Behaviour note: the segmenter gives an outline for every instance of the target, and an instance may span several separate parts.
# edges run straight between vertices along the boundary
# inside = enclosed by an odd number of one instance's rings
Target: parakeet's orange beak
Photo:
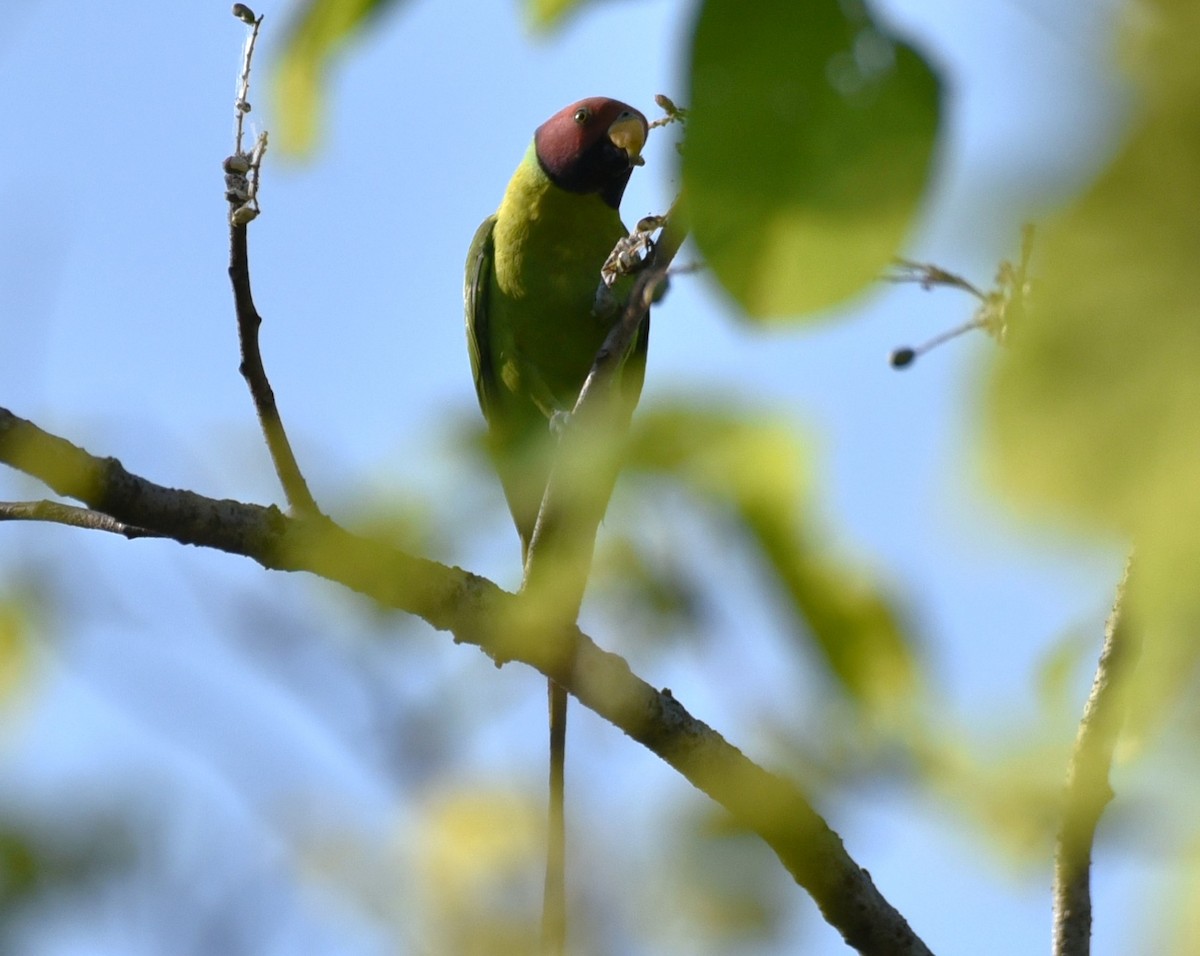
[[[644,160],[640,155],[646,141],[647,131],[644,119],[639,115],[625,110],[608,129],[608,139],[617,147],[625,151],[632,165],[639,166],[644,164]]]

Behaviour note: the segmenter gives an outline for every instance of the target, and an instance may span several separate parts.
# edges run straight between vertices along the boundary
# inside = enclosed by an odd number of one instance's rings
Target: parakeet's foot
[[[618,241],[602,267],[601,275],[604,286],[611,287],[623,276],[632,275],[645,266],[646,260],[653,248],[652,234],[664,226],[667,219],[662,216],[647,216],[640,220],[632,232]]]

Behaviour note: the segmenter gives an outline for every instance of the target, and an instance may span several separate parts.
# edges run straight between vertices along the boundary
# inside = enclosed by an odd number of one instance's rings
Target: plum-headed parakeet
[[[571,410],[602,343],[621,311],[603,307],[597,297],[602,266],[618,241],[627,235],[618,213],[619,202],[648,134],[647,120],[640,111],[612,99],[594,97],[569,105],[541,125],[510,182],[497,212],[482,223],[472,242],[466,266],[465,307],[468,344],[478,398],[488,425],[490,447],[526,557],[550,469],[555,441],[550,420]],[[562,892],[563,839],[562,800],[566,692],[550,682],[551,817],[544,930],[550,950],[561,949],[565,925]],[[626,413],[631,413],[642,388],[649,328],[647,315],[622,366],[619,394]]]

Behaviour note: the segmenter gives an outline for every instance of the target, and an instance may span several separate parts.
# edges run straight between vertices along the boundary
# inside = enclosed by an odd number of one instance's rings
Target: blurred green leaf
[[[1192,2],[1158,2],[1158,18],[1140,20],[1154,31],[1130,39],[1141,44],[1134,75],[1140,98],[1133,129],[1117,158],[1081,199],[1040,229],[1034,256],[1039,265],[1034,316],[1012,334],[1013,347],[999,357],[986,403],[992,458],[1001,485],[1014,498],[1103,531],[1130,535],[1137,546],[1127,607],[1146,639],[1133,690],[1134,724],[1153,717],[1195,673],[1200,643],[1200,354],[1200,187],[1200,73],[1193,42],[1200,29],[1200,8]]]
[[[926,185],[938,124],[940,93],[936,75],[917,52],[885,35],[859,7],[834,0],[760,0],[750,13],[742,0],[705,0],[692,41],[690,115],[682,167],[696,241],[720,282],[751,317],[784,316],[828,307],[857,292],[881,274],[904,240]]]
[[[552,28],[560,24],[563,18],[574,9],[582,5],[585,0],[525,0],[526,17],[535,28],[543,30]]]
[[[1080,675],[1094,669],[1101,636],[1098,632],[1090,632],[1079,629],[1073,629],[1060,636],[1047,646],[1037,666],[1034,676],[1038,702],[1046,715],[1065,719],[1078,714],[1080,703],[1079,691]]]
[[[350,39],[386,10],[398,4],[399,0],[308,0],[299,6],[292,18],[274,78],[274,96],[277,107],[276,141],[286,152],[305,153],[315,145],[323,117],[325,88],[329,66],[333,58]]]
[[[595,0],[523,0],[526,19],[535,30],[548,31],[562,26],[566,20],[578,10],[588,5]]]
[[[631,536],[606,531],[597,546],[589,588],[591,593],[601,595],[604,602],[626,625],[623,630],[638,634],[639,643],[652,639],[683,634],[691,638],[697,638],[712,610],[704,584],[691,573],[682,557],[669,549],[655,548]]]
[[[428,951],[486,956],[536,951],[530,928],[536,924],[532,907],[541,878],[540,812],[531,801],[518,794],[475,781],[459,788],[436,788],[428,794],[405,839],[413,848],[421,904],[418,908]]]
[[[789,908],[787,898],[754,837],[732,825],[727,815],[704,808],[684,820],[679,844],[671,854],[677,865],[672,868],[681,882],[674,905],[683,908],[690,928],[707,943],[706,952],[729,952],[743,947],[752,940],[778,941]]]
[[[14,900],[31,894],[38,882],[41,868],[41,863],[38,852],[29,839],[26,834],[6,829],[0,829],[0,906],[11,906]]]
[[[0,817],[0,951],[9,952],[3,934],[8,921],[3,917],[12,915],[22,903],[61,896],[64,891],[101,883],[130,873],[136,855],[131,838],[132,822],[105,811],[83,808],[83,825],[76,827],[78,820],[49,822],[27,818],[7,811]]]
[[[1070,742],[1039,718],[1032,723],[1004,720],[993,738],[955,739],[939,727],[923,739],[922,769],[925,783],[976,826],[979,833],[1016,865],[1041,867],[1052,852],[1055,836],[1062,819],[1063,769],[1068,763]]]
[[[26,610],[18,600],[4,598],[0,603],[0,706],[11,703],[26,686],[32,677],[34,656]]]
[[[802,446],[787,423],[723,409],[660,405],[641,409],[635,418],[627,467],[670,476],[700,498],[732,512],[776,578],[801,631],[814,644],[848,694],[871,708],[890,706],[911,698],[918,668],[910,644],[886,595],[867,576],[846,566],[818,544],[804,512],[809,492]]]

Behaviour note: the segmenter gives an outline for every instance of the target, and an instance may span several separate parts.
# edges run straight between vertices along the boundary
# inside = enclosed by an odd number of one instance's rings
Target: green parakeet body
[[[609,99],[590,98],[563,109],[540,127],[510,182],[498,211],[479,226],[467,260],[465,295],[467,337],[475,384],[504,490],[524,548],[529,544],[547,478],[554,441],[549,422],[555,413],[570,411],[602,342],[618,316],[616,310],[596,308],[601,268],[616,243],[627,234],[618,213],[620,199],[647,135],[646,117],[633,108]],[[649,321],[642,327],[624,367],[621,388],[630,405],[635,404],[642,388]]]
[[[490,446],[521,541],[523,559],[530,543],[551,466],[555,441],[551,418],[571,410],[598,351],[621,310],[597,304],[601,268],[618,241],[628,234],[617,212],[623,192],[649,132],[644,114],[622,103],[599,97],[582,100],[555,114],[536,130],[533,142],[510,181],[498,211],[482,223],[472,242],[466,266],[465,293],[466,331],[477,393],[488,427]],[[565,925],[562,891],[562,796],[566,693],[551,681],[551,817],[545,928],[549,949],[561,949]],[[647,316],[623,364],[619,389],[625,415],[631,413],[642,388],[649,327]]]

